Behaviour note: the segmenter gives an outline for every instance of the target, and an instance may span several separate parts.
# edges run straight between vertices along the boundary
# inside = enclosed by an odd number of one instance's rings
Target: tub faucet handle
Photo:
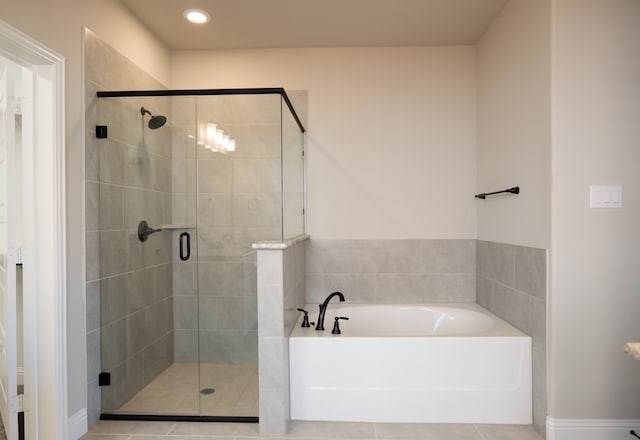
[[[303,320],[301,327],[306,328],[310,327],[312,325],[316,323],[310,323],[309,320],[308,315],[308,311],[305,310],[301,308],[296,309],[304,313]]]
[[[341,331],[339,325],[339,320],[349,320],[349,318],[347,317],[335,317],[334,325],[331,333],[334,334],[341,334]]]

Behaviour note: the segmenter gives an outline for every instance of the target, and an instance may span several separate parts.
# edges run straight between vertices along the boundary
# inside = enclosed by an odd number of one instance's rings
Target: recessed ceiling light
[[[188,9],[183,12],[183,16],[192,23],[201,24],[205,23],[210,21],[210,16],[207,12],[197,9]]]

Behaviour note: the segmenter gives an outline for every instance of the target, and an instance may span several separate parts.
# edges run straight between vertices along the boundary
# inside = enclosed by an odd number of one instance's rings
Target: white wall
[[[164,83],[169,84],[170,53],[117,2],[110,0],[91,2],[80,0],[59,0],[48,2],[33,0],[2,0],[0,19],[42,43],[65,57],[66,63],[66,160],[67,210],[68,296],[68,337],[69,415],[74,415],[86,407],[86,374],[84,286],[85,250],[83,234],[76,231],[84,231],[84,194],[83,190],[84,150],[84,99],[82,87],[82,28],[87,25],[106,41]]]
[[[640,2],[633,0],[553,0],[553,73],[552,236],[550,316],[551,320],[550,415],[557,418],[640,419],[640,363],[622,353],[623,342],[640,340],[640,259],[637,254],[640,247],[640,71]],[[589,209],[589,187],[593,184],[623,185],[623,209]]]
[[[478,192],[492,192],[516,186],[520,186],[521,192],[518,196],[505,195],[495,196],[478,202],[478,239],[548,249],[550,242],[550,10],[550,0],[519,0],[509,2],[478,43]]]
[[[475,47],[435,47],[431,48],[368,48],[193,51],[173,52],[171,88],[283,87],[288,90],[304,90],[308,92],[307,154],[308,174],[308,231],[313,239],[475,238],[476,218],[474,195],[476,187],[475,144]]]

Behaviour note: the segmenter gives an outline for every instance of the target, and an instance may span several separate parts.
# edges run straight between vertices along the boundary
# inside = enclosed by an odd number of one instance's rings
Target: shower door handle
[[[180,258],[183,262],[184,261],[188,260],[190,257],[190,235],[188,232],[185,232],[181,233],[179,238],[180,252]],[[186,242],[186,254],[185,251],[185,240]]]

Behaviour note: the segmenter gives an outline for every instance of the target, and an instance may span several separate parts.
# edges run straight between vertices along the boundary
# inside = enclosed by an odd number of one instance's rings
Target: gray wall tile
[[[379,274],[375,275],[375,284],[374,299],[375,303],[390,303],[394,304],[403,303],[419,303],[440,302],[447,301],[444,297],[444,279],[442,274]]]
[[[476,247],[475,240],[452,240],[441,239],[437,240],[423,240],[421,244],[422,257],[421,272],[426,273],[456,273],[460,274],[467,273],[475,273],[476,259]]]
[[[101,311],[100,313],[101,302],[100,281],[87,282],[86,289],[86,322],[87,332],[91,332],[100,328],[101,318]]]
[[[260,431],[264,433],[286,433],[290,422],[289,401],[289,370],[288,337],[299,314],[296,309],[304,305],[305,267],[305,241],[283,250],[260,250],[257,255],[258,271],[258,320],[259,370],[260,380],[259,387]]]
[[[332,291],[339,290],[345,294],[350,303],[397,303],[475,301],[476,244],[474,240],[312,240],[306,245],[306,303],[319,303]]]
[[[476,302],[476,277],[474,274],[462,273],[463,274],[455,273],[453,274],[443,274],[444,284],[444,295],[443,300],[447,302]]]
[[[530,295],[544,300],[546,296],[546,250],[526,247],[517,247],[515,257],[515,288]]]
[[[87,181],[85,187],[85,208],[86,216],[85,214],[86,227],[85,225],[87,231],[97,231],[100,227],[100,221],[99,217],[100,213],[99,207],[100,199],[99,184],[95,182]]]
[[[477,246],[477,270],[480,275],[490,279],[498,281],[508,286],[515,287],[515,257],[516,247],[511,245],[482,241],[478,241]]]
[[[532,337],[533,389],[533,424],[539,432],[544,433],[546,414],[546,280],[547,254],[546,250],[482,241],[477,242],[477,297],[478,303]]]
[[[176,329],[174,332],[174,357],[176,362],[198,362],[198,330],[182,330]]]
[[[242,352],[243,342],[243,332],[239,331],[215,330],[199,330],[199,342],[200,362],[209,363],[226,363],[224,362],[237,363],[238,355]]]
[[[173,320],[175,329],[187,329],[196,330],[198,327],[198,320],[194,319],[198,316],[198,297],[194,295],[183,295],[174,297],[174,315]],[[206,307],[203,305],[201,315],[211,316],[215,318],[215,310],[212,310],[210,314]]]
[[[143,349],[143,380],[145,384],[148,384],[173,363],[173,334],[170,333],[158,339],[153,343]]]
[[[306,276],[306,303],[319,304],[331,293],[335,291],[340,291],[345,293],[347,301],[351,303],[374,303],[374,292],[376,284],[376,274],[354,274],[332,273],[308,273]]]

